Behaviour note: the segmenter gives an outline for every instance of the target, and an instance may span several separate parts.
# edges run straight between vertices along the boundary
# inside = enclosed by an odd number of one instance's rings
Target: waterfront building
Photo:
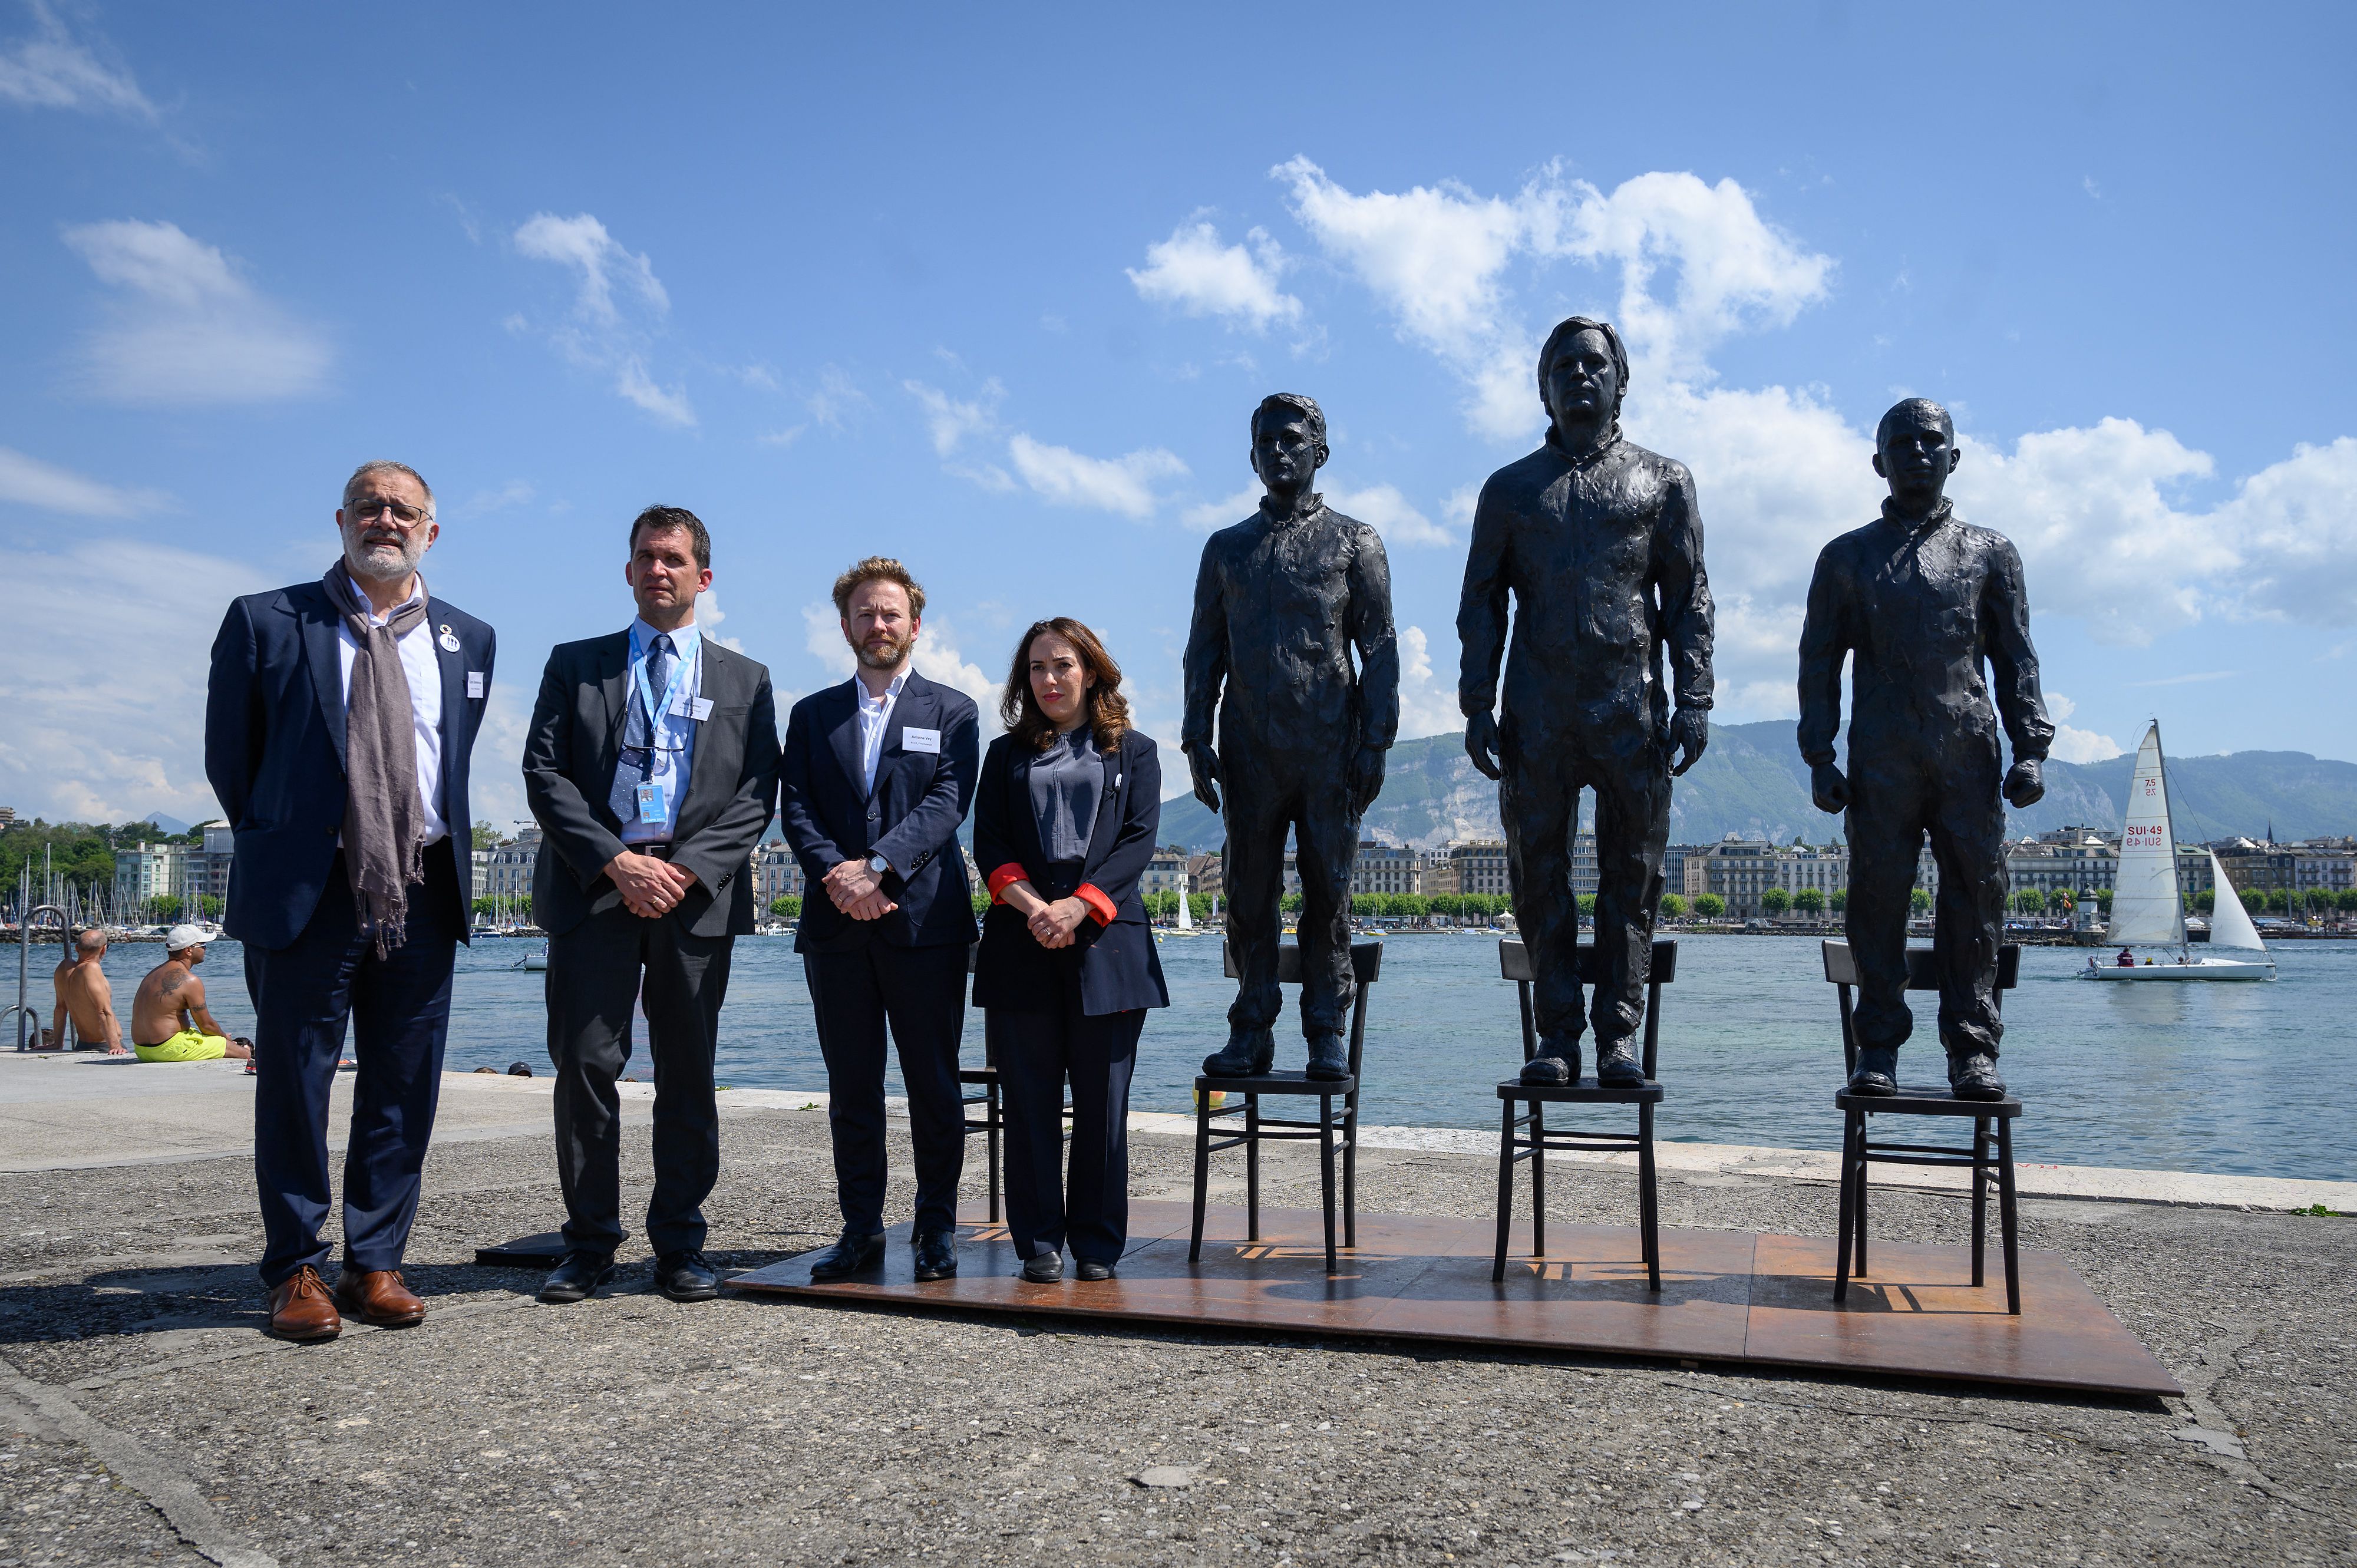
[[[1191,893],[1219,897],[1224,891],[1223,872],[1224,857],[1222,853],[1215,851],[1189,856],[1187,864]]]
[[[1744,920],[1768,917],[1767,894],[1774,889],[1794,897],[1810,890],[1822,896],[1829,912],[1838,894],[1846,894],[1849,853],[1843,844],[1816,846],[1801,843],[1781,846],[1730,832],[1716,844],[1688,847],[1681,859],[1681,891],[1689,899],[1713,893],[1726,901],[1728,917]],[[1918,885],[1935,888],[1937,880],[1927,845],[1919,860]]]
[[[1448,852],[1456,872],[1457,891],[1463,894],[1506,896],[1511,894],[1506,846],[1502,840],[1482,840],[1453,843]]]
[[[1186,883],[1189,855],[1184,845],[1166,844],[1157,848],[1140,880],[1140,894],[1149,897],[1159,893],[1182,891]]]
[[[805,878],[789,846],[780,839],[759,844],[752,854],[748,875],[751,876],[757,916],[766,919],[770,904],[779,897],[804,896]]]
[[[537,826],[523,828],[514,839],[493,847],[475,852],[477,897],[512,900],[528,900],[531,895],[533,867],[541,849],[542,832]]]
[[[1457,865],[1448,848],[1422,852],[1419,872],[1420,891],[1428,896],[1456,895],[1463,890],[1458,886]]]
[[[188,860],[192,845],[168,843],[141,843],[134,848],[119,848],[114,854],[113,893],[116,908],[126,912],[142,911],[154,899],[168,897],[185,897],[188,880]]]
[[[1361,841],[1353,865],[1351,890],[1353,896],[1422,893],[1422,855],[1410,846]]]
[[[235,850],[234,832],[226,821],[217,820],[200,825],[200,844],[192,848],[184,859],[183,897],[193,909],[195,898],[209,897],[226,902]]]

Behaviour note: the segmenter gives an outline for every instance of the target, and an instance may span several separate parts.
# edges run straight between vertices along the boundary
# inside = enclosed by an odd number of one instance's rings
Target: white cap
[[[167,934],[166,942],[167,952],[178,951],[204,945],[206,941],[205,932],[194,924],[183,924],[175,927]]]

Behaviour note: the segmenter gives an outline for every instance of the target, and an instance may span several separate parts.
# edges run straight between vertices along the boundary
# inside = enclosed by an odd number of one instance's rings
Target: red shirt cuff
[[[990,873],[986,880],[991,900],[995,903],[1003,902],[1003,895],[1006,888],[1015,883],[1028,879],[1028,872],[1020,863],[1006,863]]]
[[[1109,897],[1092,885],[1082,884],[1074,894],[1089,906],[1097,923],[1102,927],[1111,924],[1117,917],[1117,909]]]

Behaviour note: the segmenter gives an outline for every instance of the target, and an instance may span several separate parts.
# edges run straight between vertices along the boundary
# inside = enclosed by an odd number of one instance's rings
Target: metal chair
[[[1259,1145],[1262,1140],[1319,1142],[1327,1272],[1336,1271],[1336,1099],[1343,1101],[1339,1148],[1342,1165],[1343,1246],[1355,1247],[1355,1165],[1361,1059],[1370,989],[1381,974],[1382,942],[1354,943],[1349,951],[1356,982],[1348,1047],[1349,1077],[1339,1079],[1312,1079],[1298,1069],[1239,1079],[1199,1075],[1195,1079],[1197,1115],[1190,1262],[1200,1261],[1207,1202],[1210,1155],[1240,1146],[1246,1149],[1248,1240],[1259,1240]],[[1318,1120],[1269,1118],[1260,1114],[1262,1095],[1316,1096],[1319,1101]],[[1298,944],[1278,948],[1279,983],[1299,983],[1303,972]],[[1243,1097],[1243,1108],[1213,1107],[1211,1096],[1222,1092]],[[1239,977],[1233,952],[1223,945],[1227,977]],[[1231,1122],[1241,1115],[1243,1128],[1222,1127],[1214,1137],[1213,1122]]]
[[[1545,1256],[1544,1155],[1548,1150],[1637,1153],[1641,1249],[1651,1291],[1661,1290],[1653,1112],[1665,1094],[1656,1078],[1662,987],[1674,981],[1676,941],[1659,938],[1653,943],[1647,983],[1641,1059],[1644,1082],[1630,1086],[1606,1086],[1591,1076],[1569,1085],[1530,1085],[1512,1079],[1497,1086],[1501,1110],[1497,1230],[1492,1274],[1493,1283],[1504,1279],[1514,1197],[1513,1167],[1527,1159],[1532,1169],[1534,1256]],[[1509,939],[1499,943],[1501,975],[1517,983],[1525,1063],[1536,1057],[1538,1038],[1532,996],[1536,970],[1524,942]],[[1546,1127],[1544,1106],[1555,1103],[1634,1106],[1638,1117],[1634,1133]],[[1593,943],[1577,947],[1579,978],[1587,986],[1596,985],[1602,968]]]
[[[1901,1086],[1895,1096],[1856,1095],[1845,1087],[1835,1099],[1845,1117],[1834,1301],[1845,1301],[1855,1248],[1855,1275],[1867,1275],[1867,1172],[1870,1163],[1968,1168],[1972,1171],[1972,1285],[1983,1285],[1986,1196],[1990,1184],[1997,1187],[2008,1313],[2019,1316],[2017,1197],[2010,1127],[2024,1107],[2011,1093],[1997,1101],[1959,1100],[1948,1087]],[[1971,1147],[1875,1142],[1867,1119],[1875,1114],[1973,1118]],[[1846,941],[1825,940],[1822,949],[1825,978],[1836,986],[1846,1074],[1855,1074],[1859,1048],[1855,1035],[1853,990],[1860,983],[1855,956]],[[1908,992],[1938,990],[1932,949],[1907,949]],[[2020,946],[2009,942],[1999,947],[1995,1001],[2018,984]]]

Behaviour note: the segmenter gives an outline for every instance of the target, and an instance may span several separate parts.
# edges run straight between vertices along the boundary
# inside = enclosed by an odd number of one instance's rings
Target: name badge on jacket
[[[908,727],[903,730],[902,748],[905,752],[915,753],[939,754],[941,750],[941,736],[938,729],[929,728]]]

